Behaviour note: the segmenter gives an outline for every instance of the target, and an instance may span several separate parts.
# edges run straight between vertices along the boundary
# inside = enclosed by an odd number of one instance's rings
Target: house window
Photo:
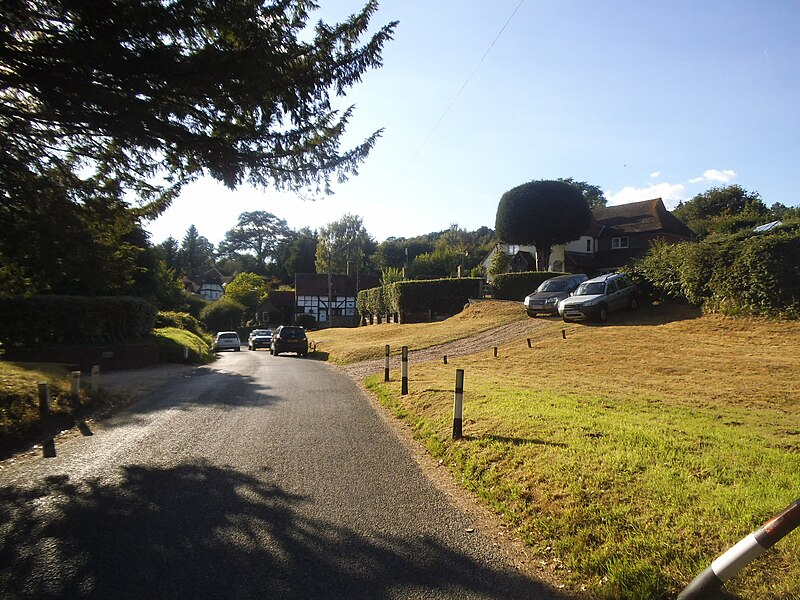
[[[592,239],[590,238],[586,240],[586,252],[589,253],[591,252],[592,247]]]
[[[612,239],[612,249],[620,249],[629,247],[629,237],[617,237]]]

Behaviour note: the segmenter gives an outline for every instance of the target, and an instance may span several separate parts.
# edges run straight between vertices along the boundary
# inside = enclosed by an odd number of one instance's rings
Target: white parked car
[[[241,342],[237,333],[233,331],[225,331],[217,333],[214,344],[214,351],[228,350],[239,351],[241,350]]]

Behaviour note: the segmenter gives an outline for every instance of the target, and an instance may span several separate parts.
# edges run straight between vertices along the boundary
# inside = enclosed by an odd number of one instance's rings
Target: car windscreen
[[[238,339],[238,335],[234,333],[235,334],[221,334],[219,335],[219,339],[224,339],[229,340]]]
[[[599,295],[605,292],[605,282],[585,282],[579,286],[576,292],[576,295]]]
[[[567,282],[566,280],[556,281],[551,280],[547,280],[540,285],[537,291],[540,292],[562,292],[566,290]]]
[[[281,331],[281,337],[286,338],[301,338],[305,337],[304,329],[298,328],[283,328]]]

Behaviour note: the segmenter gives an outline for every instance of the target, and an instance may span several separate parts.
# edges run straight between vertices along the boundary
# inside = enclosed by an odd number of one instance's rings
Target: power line
[[[408,162],[390,188],[387,197],[390,196],[399,183],[448,114],[468,84],[476,73],[524,2],[526,0],[520,0],[491,43],[466,79],[462,84],[451,101],[425,138],[412,157]]]

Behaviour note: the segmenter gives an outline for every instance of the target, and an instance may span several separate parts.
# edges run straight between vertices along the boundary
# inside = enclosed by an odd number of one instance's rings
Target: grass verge
[[[405,420],[431,453],[449,467],[456,478],[517,530],[541,560],[568,582],[606,598],[671,598],[719,554],[800,496],[800,323],[731,319],[678,307],[658,307],[632,316],[614,315],[607,326],[568,325],[553,321],[535,335],[531,349],[522,338],[501,346],[497,360],[484,354],[450,360],[449,366],[433,362],[412,366],[409,396],[400,396],[400,381],[371,377],[365,383],[400,418]],[[726,585],[726,590],[743,598],[795,598],[800,577],[800,532],[794,532]],[[454,369],[465,369],[464,440],[451,441]]]
[[[513,302],[483,301],[473,301],[460,313],[442,322],[411,324],[386,323],[357,328],[334,328],[309,332],[309,339],[318,341],[317,349],[328,354],[329,361],[339,364],[346,364],[384,356],[385,344],[390,344],[393,354],[399,354],[401,346],[406,345],[411,350],[418,350],[439,344],[468,337],[508,323],[527,318],[521,303]]]

